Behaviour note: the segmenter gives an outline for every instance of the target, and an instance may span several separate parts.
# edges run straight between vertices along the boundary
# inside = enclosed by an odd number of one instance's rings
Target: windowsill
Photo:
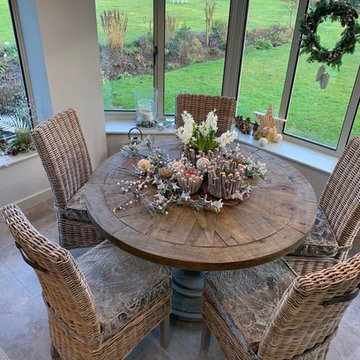
[[[242,143],[255,147],[283,158],[322,172],[328,174],[332,172],[338,160],[338,156],[327,154],[321,151],[310,148],[303,145],[295,144],[288,140],[284,140],[279,143],[270,143],[263,147],[260,146],[258,141],[251,136],[239,132],[238,140]],[[108,119],[106,121],[106,134],[112,134],[127,135],[130,129],[135,126],[135,120],[128,119],[124,120]],[[157,128],[140,128],[144,135],[170,135],[175,134],[174,129],[168,129],[160,130]]]
[[[5,169],[12,165],[23,161],[33,157],[38,156],[38,155],[37,151],[33,150],[26,153],[21,153],[15,156],[7,155],[6,156],[8,163],[7,161],[7,165],[4,165],[2,167],[0,162],[0,170],[3,169]],[[1,159],[1,155],[0,157]]]
[[[122,120],[117,120],[107,119],[105,129],[106,127],[106,134],[116,134],[127,135],[130,129],[136,126],[135,120],[126,119]],[[140,129],[144,135],[170,135],[175,134],[174,128],[168,128],[160,129],[156,127],[150,128],[146,128],[140,127]]]
[[[303,145],[296,144],[287,140],[283,140],[279,143],[270,143],[263,147],[260,146],[258,141],[252,136],[246,135],[239,132],[238,138],[240,142],[250,145],[288,160],[290,160],[300,164],[328,174],[332,172],[338,160],[337,156],[327,154],[321,151],[310,148]]]

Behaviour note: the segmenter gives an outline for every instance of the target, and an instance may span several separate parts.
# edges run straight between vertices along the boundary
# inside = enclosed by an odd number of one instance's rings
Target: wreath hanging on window
[[[350,54],[354,53],[356,44],[360,39],[360,25],[357,20],[359,15],[354,7],[348,0],[341,1],[327,0],[319,0],[309,11],[305,16],[300,25],[300,32],[302,36],[302,41],[300,46],[301,54],[305,53],[310,55],[307,60],[309,62],[318,62],[339,69],[342,63],[342,56],[349,53]],[[330,50],[322,46],[320,42],[320,36],[317,34],[318,26],[326,20],[328,17],[333,21],[339,21],[342,27],[344,27],[340,40],[335,45],[334,49]],[[325,89],[330,76],[325,70],[323,65],[319,70],[317,76],[317,81],[320,81],[320,87]],[[327,80],[324,87],[322,85],[321,80]]]

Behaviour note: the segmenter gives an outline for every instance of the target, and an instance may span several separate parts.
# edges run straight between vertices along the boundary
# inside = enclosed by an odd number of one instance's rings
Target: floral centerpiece
[[[219,137],[216,137],[216,133],[218,129],[217,122],[218,118],[215,110],[208,113],[205,121],[197,125],[194,120],[191,114],[186,111],[182,112],[182,117],[184,125],[176,130],[177,135],[184,145],[184,153],[191,163],[195,165],[197,158],[204,156],[216,154],[220,149],[224,148],[229,144],[234,141],[237,135],[233,132],[228,131],[224,133]]]
[[[232,205],[249,198],[252,191],[252,186],[247,179],[260,178],[264,179],[266,174],[266,164],[242,156],[239,146],[227,146],[235,140],[235,134],[229,131],[216,138],[217,124],[217,117],[214,110],[208,114],[206,120],[197,126],[190,113],[183,112],[184,126],[177,130],[177,134],[184,145],[184,150],[180,158],[172,159],[161,151],[149,138],[138,144],[130,144],[123,147],[122,152],[127,156],[139,159],[133,173],[138,179],[130,182],[122,180],[118,183],[123,194],[132,195],[125,203],[115,208],[114,212],[121,210],[139,201],[152,213],[156,212],[167,214],[170,205],[174,204],[179,206],[186,205],[192,207],[198,211],[205,209],[218,213],[224,205]]]

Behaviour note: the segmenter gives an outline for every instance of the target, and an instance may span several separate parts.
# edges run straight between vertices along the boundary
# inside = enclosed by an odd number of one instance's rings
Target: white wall
[[[49,86],[53,112],[55,113],[71,107],[77,111],[89,150],[91,159],[94,167],[98,165],[107,156],[105,130],[105,123],[103,110],[97,30],[94,0],[36,0],[37,11]]]
[[[15,202],[19,202],[23,208],[29,207],[42,200],[50,197],[50,192],[48,180],[42,167],[39,157],[36,155],[19,162],[11,164],[9,167],[0,168],[0,206]]]
[[[37,19],[33,19],[37,28],[31,35],[40,34],[43,52],[42,56],[45,64],[52,111],[56,113],[70,107],[77,111],[88,147],[93,166],[96,167],[107,155],[107,149],[105,133],[105,125],[102,100],[100,70],[94,0],[32,0],[37,14]],[[42,200],[45,194],[49,195],[49,184],[38,156],[13,164],[7,168],[0,169],[0,206],[13,201],[23,203],[24,207],[32,205],[34,199]],[[31,15],[24,5],[24,0],[18,0],[19,4],[20,18],[27,19],[26,16]],[[24,31],[24,37],[29,36],[31,24],[27,22]],[[34,47],[28,47],[26,51],[34,51]],[[32,78],[33,83],[38,79]]]

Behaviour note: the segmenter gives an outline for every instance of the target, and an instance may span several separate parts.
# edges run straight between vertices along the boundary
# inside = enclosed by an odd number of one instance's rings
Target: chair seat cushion
[[[121,329],[135,317],[149,308],[157,299],[170,294],[170,275],[168,271],[165,267],[143,260],[125,252],[106,240],[86,253],[78,259],[78,264],[86,279],[95,301],[99,316],[105,338],[109,337]]]
[[[316,219],[313,227],[310,234],[306,237],[305,237],[301,243],[293,252],[287,255],[301,256],[318,257],[332,257],[336,255],[338,251],[338,245],[334,234],[327,220],[326,216],[320,207],[318,209]]]
[[[273,312],[285,291],[291,284],[295,278],[295,274],[284,260],[280,259],[269,263],[251,268],[239,270],[210,272],[206,275],[205,288],[205,295],[210,301],[237,339],[245,351],[257,353],[259,342]]]
[[[68,202],[64,210],[64,213],[66,217],[70,219],[75,220],[90,222],[86,206],[85,193],[85,188],[86,184],[80,188]]]

